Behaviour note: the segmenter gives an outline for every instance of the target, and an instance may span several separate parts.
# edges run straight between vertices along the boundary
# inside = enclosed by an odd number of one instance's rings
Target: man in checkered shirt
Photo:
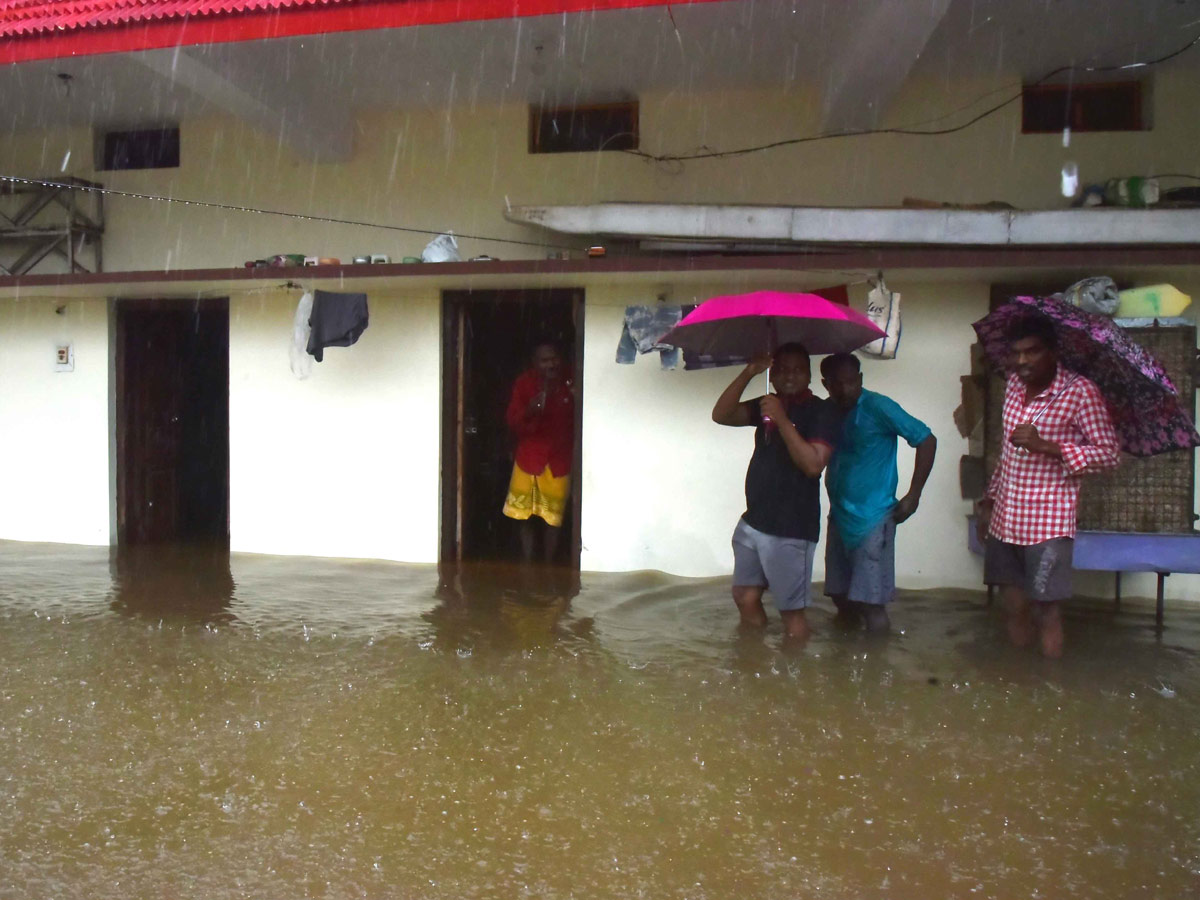
[[[1120,448],[1105,401],[1093,382],[1057,363],[1057,339],[1053,324],[1043,316],[1032,316],[1017,321],[1009,334],[1013,374],[1008,379],[1003,410],[1002,453],[979,509],[980,532],[986,535],[984,582],[1000,586],[1011,639],[1019,646],[1028,646],[1037,631],[1044,656],[1061,657],[1063,638],[1059,601],[1071,595],[1072,555],[1080,477],[1117,466]]]

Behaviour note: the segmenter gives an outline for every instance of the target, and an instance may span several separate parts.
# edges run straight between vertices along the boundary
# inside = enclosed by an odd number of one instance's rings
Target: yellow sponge
[[[1170,284],[1158,284],[1125,290],[1119,293],[1119,306],[1116,315],[1122,318],[1149,317],[1172,317],[1180,315],[1191,303],[1191,298]]]

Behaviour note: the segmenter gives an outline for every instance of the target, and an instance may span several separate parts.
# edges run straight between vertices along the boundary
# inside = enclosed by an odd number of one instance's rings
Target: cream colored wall
[[[440,296],[435,292],[401,294],[381,292],[369,294],[370,324],[357,343],[348,348],[329,348],[304,381],[291,373],[288,350],[299,291],[282,291],[232,298],[230,320],[230,444],[231,546],[235,551],[434,562],[437,558],[439,505],[440,337]]]
[[[711,406],[737,370],[663,371],[655,354],[642,355],[632,367],[613,363],[625,304],[652,303],[662,284],[588,290],[584,379],[583,568],[608,572],[651,568],[688,576],[722,575],[733,570],[729,537],[744,508],[743,479],[753,445],[752,430],[723,427],[710,422]],[[975,338],[971,323],[988,312],[989,286],[982,283],[908,282],[897,276],[888,285],[901,293],[904,334],[896,361],[863,360],[864,386],[888,395],[930,426],[938,440],[938,458],[915,518],[897,530],[897,577],[900,588],[981,587],[982,561],[967,550],[966,521],[972,505],[961,498],[957,466],[968,448],[951,418],[960,401],[960,377],[969,373],[968,348]],[[751,288],[751,284],[693,286],[672,292],[671,302],[688,303],[716,294]],[[1112,574],[1079,572],[1075,584],[1080,595],[1111,596]],[[1176,575],[1167,580],[1168,599],[1200,599],[1200,576]],[[1154,575],[1127,575],[1122,582],[1125,596],[1154,596]],[[901,492],[911,479],[913,453],[902,441],[899,454]],[[864,286],[852,287],[852,304],[862,309]],[[823,536],[813,577],[823,579]],[[823,396],[816,367],[814,359],[814,392]],[[744,396],[761,394],[762,385],[756,383]]]
[[[632,367],[612,363],[626,303],[648,302],[637,289],[589,290],[586,326],[583,505],[584,568],[602,570],[654,568],[691,577],[724,574],[732,571],[731,533],[744,507],[743,478],[753,447],[753,430],[722,427],[710,421],[712,404],[738,370],[663,371],[654,353],[640,358]],[[951,418],[960,398],[959,377],[970,369],[967,348],[973,339],[970,322],[987,312],[988,288],[978,284],[895,284],[889,286],[902,292],[904,321],[903,349],[896,361],[864,361],[864,384],[891,396],[931,427],[939,440],[939,457],[916,518],[898,533],[897,560],[900,583],[905,587],[979,586],[980,567],[966,549],[965,517],[970,506],[959,498],[957,464],[966,447]],[[689,302],[728,290],[717,284],[672,297],[672,302]],[[900,454],[902,486],[910,479],[913,453],[904,446]],[[824,397],[816,366],[814,359],[814,392]],[[761,395],[766,384],[754,384],[744,396]],[[814,575],[822,578],[823,548]]]
[[[519,240],[554,241],[547,234],[503,221],[503,205],[625,200],[856,205],[893,205],[909,195],[964,203],[1000,199],[1024,207],[1059,207],[1059,172],[1064,161],[1077,161],[1084,182],[1149,171],[1197,172],[1199,84],[1163,69],[1154,87],[1154,130],[1140,133],[1076,135],[1065,149],[1060,135],[1020,136],[1017,104],[963,132],[939,138],[880,136],[816,143],[723,160],[656,165],[619,153],[530,156],[526,151],[526,109],[520,105],[432,110],[380,110],[358,116],[353,159],[339,166],[304,163],[246,123],[219,118],[183,122],[180,169],[95,173],[80,164],[90,159],[92,134],[84,129],[13,136],[0,145],[0,171],[57,177],[70,150],[66,173],[98,179],[114,189]],[[294,300],[289,294],[233,297],[231,320],[231,538],[237,550],[431,561],[437,547],[438,296],[432,292],[372,297],[372,326],[354,349],[331,351],[309,381],[297,382],[288,370],[286,349]],[[732,372],[660,373],[649,358],[628,369],[612,363],[623,303],[647,301],[657,289],[649,278],[643,288],[589,288],[585,382],[584,567],[590,569],[656,568],[691,576],[729,571],[728,536],[739,512],[750,436],[709,423],[710,404]],[[66,376],[44,371],[42,355],[60,324],[5,300],[0,371],[13,389],[0,396],[6,434],[19,435],[0,449],[9,470],[25,473],[0,511],[0,536],[93,542],[108,541],[107,370],[89,363],[108,341],[102,303],[69,305],[68,323],[77,317],[77,372]],[[899,272],[892,281],[905,295],[905,340],[900,360],[866,366],[867,384],[891,394],[931,424],[941,441],[939,463],[917,519],[899,538],[900,582],[907,586],[978,584],[978,564],[965,553],[956,464],[964,445],[950,421],[971,335],[968,323],[987,307],[984,283],[906,284]],[[108,270],[237,266],[245,259],[289,251],[349,258],[364,251],[416,256],[429,236],[110,196],[104,256]],[[642,148],[653,153],[737,147],[811,133],[817,126],[815,98],[803,91],[690,94],[682,91],[642,96]],[[973,84],[908,83],[888,113],[889,126],[931,119],[1010,82],[1003,79]],[[540,256],[546,249],[462,238],[463,255]],[[1173,595],[1200,596],[1194,578],[1169,580]],[[66,450],[50,438],[65,422],[75,438]],[[348,466],[349,474],[330,488],[319,472]],[[45,499],[70,504],[61,520]]]
[[[935,137],[884,135],[811,143],[726,159],[656,165],[622,153],[531,155],[527,153],[527,109],[522,105],[360,111],[349,163],[319,165],[299,160],[273,136],[231,117],[183,121],[180,169],[96,173],[90,170],[92,134],[85,129],[11,136],[0,149],[0,171],[57,177],[70,150],[66,173],[100,180],[113,189],[401,226],[551,243],[558,239],[537,229],[509,224],[502,215],[505,204],[583,203],[612,200],[840,205],[895,205],[908,196],[959,202],[1002,200],[1024,208],[1061,208],[1060,173],[1064,161],[1077,162],[1083,183],[1150,171],[1200,174],[1194,149],[1200,142],[1200,121],[1191,113],[1200,101],[1200,83],[1165,68],[1157,74],[1152,95],[1154,129],[1146,132],[1077,134],[1064,149],[1061,135],[1020,135],[1019,102],[957,134]],[[365,251],[417,256],[429,236],[117,197],[108,197],[105,251],[107,270],[240,266],[244,260],[286,251],[350,258]],[[819,127],[815,97],[810,91],[666,92],[641,96],[641,146],[648,153],[687,153],[703,148],[729,149],[815,133]],[[882,124],[897,126],[930,121],[985,95],[994,100],[1014,88],[1014,80],[1001,74],[996,80],[953,84],[914,80],[904,86]],[[463,238],[464,257],[486,252],[504,258],[544,255],[544,249]]]
[[[0,300],[0,474],[0,538],[98,545],[110,543],[109,472],[109,362],[107,308],[105,301],[53,300],[28,301]],[[75,365],[72,372],[55,372],[55,350],[60,341],[73,344]]]
[[[371,293],[371,325],[353,348],[331,348],[305,381],[291,374],[287,352],[297,292],[273,291],[232,296],[230,325],[231,545],[237,551],[431,562],[437,559],[440,413],[439,297],[436,291]],[[743,508],[742,483],[753,443],[750,430],[719,427],[709,419],[712,404],[735,371],[663,371],[653,353],[626,367],[613,362],[625,304],[652,302],[662,282],[588,289],[585,322],[583,514],[583,569],[593,571],[656,569],[683,576],[723,575],[732,570],[729,535]],[[0,538],[95,544],[109,543],[107,316],[105,301],[69,301],[59,317],[54,302],[0,302],[0,327],[6,338],[0,358],[0,420],[6,424],[0,463],[9,474],[0,508]],[[905,331],[899,360],[864,363],[865,384],[888,394],[930,425],[939,440],[939,458],[916,518],[898,533],[897,568],[901,587],[979,586],[980,562],[965,550],[966,503],[959,498],[957,465],[965,446],[952,421],[972,334],[969,324],[987,308],[986,284],[918,282],[893,281],[903,295]],[[720,292],[756,287],[752,281],[673,288],[670,302],[689,303]],[[75,342],[76,372],[53,373],[53,347],[60,338]],[[1200,597],[1200,577],[1172,576],[1167,595],[1175,599]],[[1079,573],[1080,592],[1103,596],[1111,590],[1111,575]],[[1155,586],[1150,576],[1126,576],[1126,595],[1152,595]],[[911,476],[911,450],[901,446],[901,485]],[[852,302],[861,304],[862,286],[856,286]]]

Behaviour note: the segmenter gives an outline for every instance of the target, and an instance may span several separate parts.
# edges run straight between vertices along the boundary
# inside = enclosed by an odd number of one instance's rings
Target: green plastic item
[[[1123,318],[1132,318],[1155,317],[1163,318],[1179,316],[1191,303],[1191,298],[1170,284],[1158,284],[1125,290],[1119,293],[1119,304],[1116,316]]]

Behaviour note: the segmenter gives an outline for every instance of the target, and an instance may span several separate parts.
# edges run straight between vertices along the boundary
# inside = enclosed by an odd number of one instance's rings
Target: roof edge
[[[13,35],[0,42],[0,64],[198,45],[272,39],[324,33],[395,28],[550,15],[715,2],[719,0],[530,0],[370,0],[361,3],[279,8],[170,18],[156,18],[110,25],[98,25],[27,35]]]

